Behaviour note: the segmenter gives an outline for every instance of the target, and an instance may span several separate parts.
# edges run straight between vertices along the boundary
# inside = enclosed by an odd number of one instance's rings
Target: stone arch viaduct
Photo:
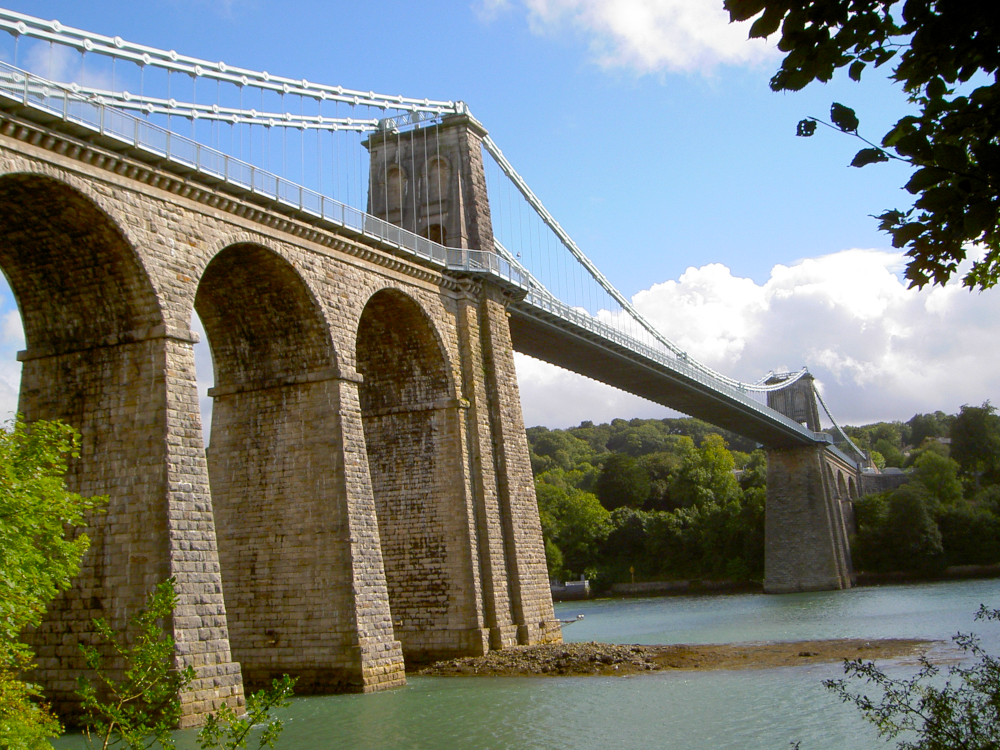
[[[82,448],[67,477],[72,491],[110,496],[107,513],[94,519],[81,576],[32,637],[38,658],[36,677],[58,709],[69,710],[81,661],[76,643],[91,636],[91,619],[100,615],[120,627],[158,581],[174,576],[180,601],[169,627],[177,645],[177,664],[194,666],[198,676],[183,697],[186,725],[223,703],[240,704],[243,687],[288,672],[299,675],[297,691],[376,690],[404,682],[403,662],[560,639],[552,607],[502,289],[401,258],[360,238],[322,230],[112,152],[5,116],[0,121],[0,262],[18,302],[25,329],[20,409],[27,419],[61,419],[81,430]],[[211,347],[215,371],[211,445],[203,445],[190,323],[197,310]]]
[[[28,420],[61,419],[81,431],[83,446],[66,479],[74,492],[109,495],[108,512],[93,519],[82,573],[31,637],[38,657],[36,678],[59,711],[72,712],[76,676],[83,669],[77,643],[93,638],[91,620],[101,616],[120,629],[156,583],[174,576],[180,602],[170,623],[177,666],[194,666],[197,678],[182,696],[185,726],[224,703],[241,704],[244,684],[257,685],[286,672],[299,676],[297,692],[371,691],[403,684],[404,663],[558,640],[513,359],[515,348],[755,437],[768,447],[766,591],[779,592],[850,587],[852,577],[848,533],[859,468],[822,441],[810,377],[775,393],[771,416],[679,369],[667,369],[525,307],[503,277],[430,261],[251,193],[219,188],[210,178],[98,137],[0,112],[0,264],[16,297],[26,334],[19,408]],[[366,143],[374,168],[367,212],[469,256],[495,247],[480,148],[485,129],[461,113],[420,132],[440,134],[441,153],[407,175],[391,165],[416,161],[417,142],[375,132]],[[203,445],[191,325],[197,311],[215,363],[211,444]],[[423,179],[425,204],[402,198]]]

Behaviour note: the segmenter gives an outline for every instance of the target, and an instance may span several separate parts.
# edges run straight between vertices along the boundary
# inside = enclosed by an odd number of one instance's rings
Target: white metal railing
[[[597,337],[613,343],[660,366],[701,384],[735,401],[813,442],[818,441],[814,433],[785,415],[754,399],[747,390],[739,390],[716,379],[699,367],[695,367],[683,359],[670,356],[643,343],[586,313],[562,303],[543,288],[531,285],[525,298],[517,305],[543,311],[588,332]]]
[[[331,86],[228,65],[223,62],[206,60],[132,42],[119,37],[112,37],[63,25],[56,20],[46,20],[0,7],[0,31],[5,31],[15,36],[26,36],[54,43],[84,52],[128,61],[138,66],[159,68],[169,72],[224,82],[243,87],[248,87],[320,100],[334,101],[354,105],[419,112],[443,113],[456,111],[456,102],[414,98],[348,89],[341,86]]]
[[[149,122],[4,63],[0,61],[0,101],[57,118],[126,146],[142,159],[151,157],[175,168],[179,166],[197,178],[213,180],[280,205],[312,219],[343,228],[372,239],[395,250],[453,271],[492,274],[517,286],[524,285],[524,278],[517,266],[490,253],[449,248],[262,169]]]
[[[449,248],[224,153],[103,103],[99,98],[90,98],[0,61],[0,103],[57,118],[122,145],[141,158],[148,158],[188,173],[196,179],[221,183],[238,193],[248,193],[309,218],[365,236],[396,251],[449,271],[496,277],[527,293],[519,303],[545,312],[720,393],[796,433],[815,440],[811,432],[793,420],[753,399],[749,393],[766,390],[743,388],[739,381],[717,377],[714,372],[676,351],[658,351],[611,326],[558,300],[507,253]]]

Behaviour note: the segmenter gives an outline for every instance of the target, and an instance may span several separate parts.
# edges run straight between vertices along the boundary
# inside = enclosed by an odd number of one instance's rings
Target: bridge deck
[[[514,350],[613,386],[758,441],[766,446],[775,448],[814,445],[819,442],[814,434],[794,421],[734,390],[705,382],[690,374],[643,356],[607,338],[599,336],[556,315],[550,314],[526,301],[511,304],[511,333]]]

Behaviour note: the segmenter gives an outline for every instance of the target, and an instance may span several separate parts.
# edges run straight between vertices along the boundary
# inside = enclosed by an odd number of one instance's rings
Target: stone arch
[[[463,480],[460,405],[454,397],[454,386],[444,348],[429,318],[412,298],[398,290],[384,289],[370,297],[359,320],[357,339],[357,368],[363,379],[359,393],[368,459],[395,635],[401,641],[405,659],[416,662],[448,655],[474,653],[483,649],[483,632],[476,601],[471,545],[471,522]]]
[[[447,231],[445,225],[438,223],[433,223],[424,228],[420,234],[427,239],[442,245],[447,245]]]
[[[336,353],[323,311],[304,278],[286,258],[259,244],[240,242],[224,248],[209,261],[199,282],[194,305],[207,333],[215,370],[211,440],[207,455],[233,658],[241,662],[247,685],[260,685],[285,672],[298,676],[303,693],[348,689],[358,680],[357,631],[353,616],[350,537],[346,506]]]
[[[0,176],[0,264],[17,301],[26,338],[18,408],[28,421],[60,419],[78,429],[82,436],[79,457],[71,461],[65,480],[70,490],[86,495],[109,495],[108,511],[92,519],[88,532],[92,543],[71,589],[53,601],[43,623],[30,637],[39,660],[35,676],[58,712],[72,712],[76,703],[72,685],[83,667],[75,644],[80,634],[86,639],[95,617],[104,617],[115,628],[123,628],[148,591],[172,573],[168,525],[167,390],[164,373],[171,343],[154,287],[136,251],[115,220],[90,197],[64,181],[45,174],[18,172]],[[72,642],[63,643],[64,633],[73,633]]]
[[[853,501],[858,499],[857,485],[854,477],[850,477],[848,481],[849,498]]]
[[[844,474],[842,471],[838,471],[837,492],[838,495],[841,500],[848,500],[849,498],[848,489]]]
[[[14,293],[24,325],[27,347],[34,355],[43,352],[58,354],[101,345],[112,340],[135,339],[137,333],[159,325],[163,322],[155,291],[130,242],[115,221],[84,193],[62,181],[38,173],[15,173],[0,176],[0,204],[4,209],[0,218],[0,263]]]

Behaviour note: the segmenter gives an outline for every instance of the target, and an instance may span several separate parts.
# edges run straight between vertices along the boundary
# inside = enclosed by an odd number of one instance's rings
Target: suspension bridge
[[[306,675],[299,688],[370,690],[400,684],[403,661],[559,639],[550,600],[511,351],[522,352],[755,439],[768,449],[767,589],[774,592],[847,587],[852,581],[845,509],[857,494],[861,454],[834,421],[805,370],[742,383],[691,358],[640,314],[573,242],[463,102],[412,98],[344,88],[198,59],[0,9],[0,26],[11,42],[0,68],[0,260],[21,308],[26,334],[20,408],[29,418],[62,418],[82,429],[85,446],[69,481],[77,491],[109,493],[113,502],[82,579],[38,633],[41,681],[61,685],[77,665],[62,637],[96,611],[120,618],[163,573],[178,576],[182,602],[174,623],[179,663],[198,664],[200,682],[184,702],[191,722],[222,701],[239,701],[243,680],[256,684],[288,670]],[[202,317],[215,362],[213,423],[206,464],[194,392],[191,311]],[[820,405],[837,438],[821,430]]]

